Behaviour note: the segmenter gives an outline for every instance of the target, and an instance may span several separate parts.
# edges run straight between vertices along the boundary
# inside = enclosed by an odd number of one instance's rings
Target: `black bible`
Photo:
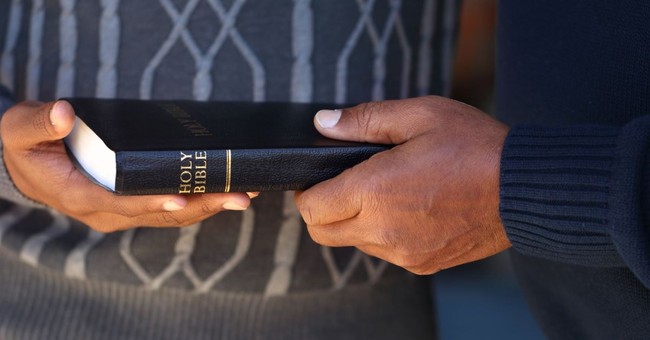
[[[159,194],[194,194],[199,193],[301,190],[334,176],[379,152],[386,150],[389,146],[338,141],[322,137],[313,126],[313,116],[319,110],[330,106],[316,104],[171,101],[158,101],[82,98],[66,98],[77,114],[74,131],[64,140],[69,153],[81,171],[95,182],[116,193],[126,195]]]

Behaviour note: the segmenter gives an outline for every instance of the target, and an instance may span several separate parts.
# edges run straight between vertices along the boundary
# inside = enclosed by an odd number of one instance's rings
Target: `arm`
[[[338,113],[322,112],[317,115],[316,126],[326,136],[338,139],[397,144],[392,150],[380,154],[332,179],[295,196],[298,205],[314,241],[331,246],[355,246],[363,251],[416,272],[424,274],[487,257],[508,248],[512,242],[517,250],[558,260],[589,265],[628,265],[646,285],[650,286],[647,262],[650,257],[646,229],[639,214],[649,209],[638,191],[646,166],[636,166],[630,175],[631,158],[645,165],[645,147],[648,143],[648,119],[633,123],[623,129],[584,127],[545,130],[549,134],[541,137],[524,128],[515,128],[510,133],[507,127],[475,109],[460,103],[437,96],[366,104]],[[592,193],[578,190],[575,197],[558,192],[579,181],[590,189],[600,175],[603,180],[598,202],[593,202]],[[582,147],[569,153],[561,146],[576,140],[576,135],[593,136],[575,143]],[[543,145],[537,148],[538,155],[525,148],[532,143],[521,138],[545,141],[556,146]],[[581,204],[585,207],[580,216],[568,212]],[[533,189],[541,186],[552,189],[543,196]],[[594,145],[602,145],[607,152],[594,150]],[[644,145],[642,149],[629,149],[630,145]],[[560,172],[568,168],[566,177]]]
[[[507,234],[515,249],[525,254],[562,262],[591,266],[617,266],[626,265],[650,288],[650,236],[648,232],[648,214],[650,210],[650,172],[648,150],[650,143],[650,115],[630,122],[622,128],[603,126],[577,126],[565,128],[523,127],[514,127],[506,140],[502,158],[500,211]]]

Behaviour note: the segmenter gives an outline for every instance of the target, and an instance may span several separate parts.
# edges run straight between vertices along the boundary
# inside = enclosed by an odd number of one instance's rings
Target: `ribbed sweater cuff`
[[[19,204],[36,208],[44,208],[46,207],[24,196],[15,186],[8,173],[4,162],[2,141],[2,137],[0,134],[0,197]],[[12,106],[15,102],[9,90],[0,84],[0,119],[4,112]]]
[[[566,263],[595,266],[622,266],[623,262],[608,232],[608,194],[619,129],[606,127],[586,126],[567,128],[516,127],[511,129],[504,146],[501,164],[500,212],[507,234],[515,250],[525,254]]]

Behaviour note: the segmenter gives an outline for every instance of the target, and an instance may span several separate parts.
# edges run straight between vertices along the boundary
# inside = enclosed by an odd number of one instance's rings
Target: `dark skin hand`
[[[250,205],[249,195],[241,193],[186,195],[117,196],[91,182],[74,167],[65,151],[62,139],[70,133],[74,125],[75,116],[72,108],[65,100],[51,103],[27,102],[19,103],[7,111],[0,122],[0,133],[3,143],[3,157],[8,172],[19,191],[32,200],[54,208],[59,211],[86,224],[97,231],[109,232],[141,226],[163,227],[191,225],[224,210],[244,210]]]
[[[339,111],[320,111],[315,118],[315,126],[324,135],[333,139],[398,145],[392,149],[378,154],[332,179],[321,183],[295,196],[296,203],[307,225],[311,237],[318,243],[328,246],[354,246],[364,252],[400,266],[417,274],[428,274],[493,255],[510,247],[499,214],[499,169],[502,146],[509,128],[473,107],[446,98],[430,96],[403,100],[370,103]]]

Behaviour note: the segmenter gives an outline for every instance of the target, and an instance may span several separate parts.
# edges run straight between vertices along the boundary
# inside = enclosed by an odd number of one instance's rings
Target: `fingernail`
[[[246,193],[251,199],[256,197],[259,196],[260,193],[258,192],[246,192]]]
[[[222,205],[222,208],[226,210],[244,210],[247,208],[243,206],[242,206],[235,202],[226,202],[226,203]]]
[[[58,102],[55,102],[51,109],[49,113],[50,124],[54,126],[56,126],[60,124],[62,117],[62,113],[60,109],[59,110],[60,101],[56,101]]]
[[[174,200],[170,200],[163,203],[163,209],[167,211],[177,211],[183,209],[185,206],[184,202],[181,203],[181,202]]]
[[[65,106],[68,102],[64,103],[65,102],[60,100],[55,102],[51,109],[49,113],[49,117],[50,123],[53,127],[54,126],[56,130],[62,126],[66,126],[67,121],[70,120],[70,112],[61,106]]]
[[[342,111],[337,109],[338,110],[321,110],[317,112],[316,116],[316,120],[322,128],[331,128],[335,126],[338,122],[341,116]]]

